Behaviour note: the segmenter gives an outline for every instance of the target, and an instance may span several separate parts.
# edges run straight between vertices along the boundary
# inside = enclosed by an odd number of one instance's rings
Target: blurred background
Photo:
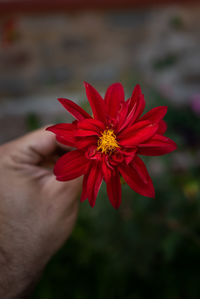
[[[70,239],[51,261],[46,268],[33,296],[34,299],[144,299],[148,298],[161,299],[200,299],[200,146],[200,4],[184,1],[171,2],[157,1],[157,5],[148,1],[113,1],[65,0],[51,1],[0,0],[0,144],[44,125],[62,122],[69,122],[73,119],[67,114],[57,101],[57,97],[66,97],[75,101],[87,110],[88,106],[82,82],[87,81],[93,85],[103,94],[111,83],[120,82],[124,85],[127,99],[136,83],[140,84],[146,99],[146,110],[159,105],[168,105],[169,109],[165,119],[168,125],[167,135],[178,143],[178,149],[170,155],[145,159],[154,183],[156,194],[155,200],[143,197],[135,193],[127,186],[123,184],[123,201],[119,210],[115,211],[109,204],[104,185],[101,189],[95,208],[91,209],[87,201],[81,204],[77,224]]]

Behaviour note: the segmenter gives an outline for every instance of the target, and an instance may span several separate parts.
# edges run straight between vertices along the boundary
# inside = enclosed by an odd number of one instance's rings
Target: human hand
[[[16,140],[0,146],[0,256],[0,298],[25,298],[23,294],[36,279],[50,258],[70,235],[76,220],[78,205],[77,197],[80,191],[81,185],[81,178],[67,182],[57,182],[52,171],[52,167],[56,158],[55,154],[58,149],[54,135],[42,129],[34,132]]]

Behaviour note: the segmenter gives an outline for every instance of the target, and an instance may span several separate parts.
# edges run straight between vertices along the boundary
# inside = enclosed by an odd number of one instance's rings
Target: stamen
[[[118,143],[116,139],[116,135],[115,135],[113,130],[112,129],[108,129],[103,132],[101,137],[99,137],[97,150],[103,152],[101,153],[110,154],[117,148],[119,148],[119,147]]]

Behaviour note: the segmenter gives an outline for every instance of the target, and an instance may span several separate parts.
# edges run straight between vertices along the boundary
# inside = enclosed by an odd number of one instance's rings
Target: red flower
[[[121,201],[121,193],[120,174],[130,187],[135,191],[143,196],[154,197],[155,193],[152,181],[142,160],[138,155],[154,156],[166,154],[176,149],[176,144],[167,137],[163,136],[167,128],[166,123],[162,120],[167,111],[167,106],[161,106],[154,108],[141,117],[145,106],[145,101],[139,85],[136,85],[131,97],[125,102],[123,86],[119,83],[115,83],[108,88],[104,100],[101,96],[91,85],[85,83],[86,93],[94,116],[92,117],[80,107],[71,101],[63,98],[58,99],[61,103],[76,119],[72,124],[63,123],[52,126],[46,129],[55,133],[58,141],[65,145],[73,146],[76,149],[63,155],[56,163],[54,170],[57,180],[62,181],[72,180],[84,174],[81,202],[88,198],[90,205],[94,207],[97,195],[103,179],[104,179],[107,185],[107,191],[109,199],[114,208],[119,208]]]

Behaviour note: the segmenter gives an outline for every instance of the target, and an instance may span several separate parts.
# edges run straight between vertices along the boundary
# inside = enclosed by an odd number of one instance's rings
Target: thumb
[[[45,131],[45,128],[40,128],[42,129],[37,130],[22,137],[10,143],[11,147],[15,149],[15,152],[20,160],[21,163],[36,164],[37,164],[43,160],[48,156],[52,155],[56,150],[57,146],[56,139],[55,135],[47,131]]]

